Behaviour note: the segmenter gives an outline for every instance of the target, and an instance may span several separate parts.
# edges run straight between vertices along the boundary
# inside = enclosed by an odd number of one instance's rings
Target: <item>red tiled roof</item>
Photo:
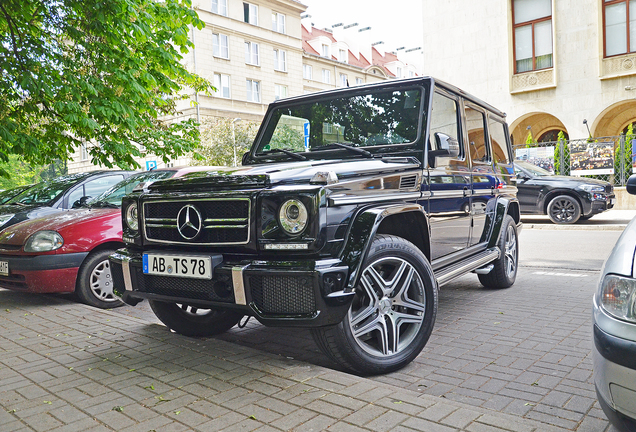
[[[310,32],[303,26],[305,25],[301,25],[302,29],[302,38],[304,39],[311,40],[316,38],[322,36],[328,37],[333,43],[337,42],[332,33],[327,31],[312,27],[312,31]]]

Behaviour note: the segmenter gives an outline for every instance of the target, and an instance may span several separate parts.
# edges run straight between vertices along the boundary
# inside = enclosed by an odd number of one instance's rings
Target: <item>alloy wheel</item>
[[[377,260],[364,269],[348,318],[351,332],[357,344],[367,353],[380,357],[392,356],[406,349],[416,337],[424,319],[426,307],[426,298],[422,279],[412,264],[402,258],[388,257]]]

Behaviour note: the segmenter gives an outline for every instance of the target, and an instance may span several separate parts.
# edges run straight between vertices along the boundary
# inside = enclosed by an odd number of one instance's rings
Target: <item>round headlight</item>
[[[279,221],[281,226],[286,233],[293,235],[300,234],[306,227],[308,219],[307,209],[301,201],[295,199],[291,199],[284,202],[280,208],[279,213]]]
[[[43,252],[56,250],[63,246],[64,243],[61,235],[55,231],[39,231],[28,238],[24,246],[24,252]]]
[[[126,209],[125,214],[125,219],[128,226],[133,230],[138,230],[139,225],[138,220],[138,216],[137,205],[134,201],[133,203],[129,205]]]

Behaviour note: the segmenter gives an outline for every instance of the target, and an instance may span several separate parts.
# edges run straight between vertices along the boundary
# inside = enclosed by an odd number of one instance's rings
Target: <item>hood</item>
[[[420,164],[417,159],[404,157],[392,157],[380,159],[349,160],[314,160],[247,166],[232,168],[221,168],[205,172],[192,173],[179,178],[158,181],[149,186],[150,192],[157,192],[179,190],[186,187],[190,190],[197,188],[208,190],[215,189],[259,188],[282,184],[297,184],[308,183],[318,172],[332,172],[336,174],[339,180],[347,179],[356,176],[376,175],[385,172],[398,172],[402,170],[410,170],[418,168]]]
[[[636,248],[636,218],[634,218],[624,230],[604,264],[601,273],[601,280],[606,274],[611,273],[629,277],[634,277],[634,260]]]
[[[64,236],[64,230],[71,226],[75,228],[83,224],[90,223],[101,224],[104,219],[116,218],[121,217],[121,210],[117,209],[84,209],[59,210],[54,214],[37,218],[31,219],[22,223],[13,225],[0,232],[0,244],[11,245],[23,245],[27,238],[38,231],[47,230],[57,231]]]

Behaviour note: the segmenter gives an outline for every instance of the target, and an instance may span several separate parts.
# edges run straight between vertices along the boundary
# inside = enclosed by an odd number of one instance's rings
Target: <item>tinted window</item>
[[[490,154],[486,139],[485,126],[485,114],[478,108],[466,105],[465,110],[465,118],[467,129],[471,159],[476,162],[490,162]]]
[[[420,129],[420,117],[423,91],[420,87],[406,90],[379,90],[375,92],[334,98],[329,100],[305,102],[292,106],[278,108],[273,113],[256,154],[264,153],[274,149],[284,149],[300,152],[314,149],[334,143],[342,143],[357,147],[369,147],[411,143],[416,140]]]
[[[489,131],[493,152],[493,156],[495,163],[508,164],[510,161],[508,150],[506,129],[504,124],[491,118],[489,120]]]
[[[452,138],[461,143],[462,141],[458,139],[459,135],[459,126],[457,114],[457,102],[450,98],[436,92],[433,96],[430,126],[429,148],[433,150],[438,150],[438,143],[435,134],[438,133],[444,134]],[[453,159],[440,157],[436,158],[436,165],[439,166],[449,165]],[[460,145],[460,154],[456,160],[462,160],[465,158],[463,145]]]

